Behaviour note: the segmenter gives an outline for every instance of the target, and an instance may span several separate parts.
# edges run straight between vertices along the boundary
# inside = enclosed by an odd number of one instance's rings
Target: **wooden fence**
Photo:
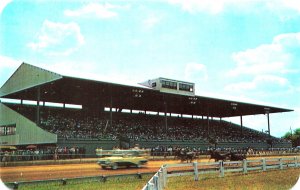
[[[193,175],[195,181],[199,181],[199,175],[206,174],[215,173],[219,173],[219,177],[224,177],[225,173],[232,172],[238,172],[246,174],[250,171],[266,171],[272,169],[282,169],[290,167],[299,167],[300,165],[299,161],[299,157],[295,157],[285,158],[265,158],[252,160],[234,161],[228,161],[222,162],[224,161],[214,162],[198,162],[178,164],[167,164],[162,166],[158,171],[148,182],[141,190],[162,190],[166,187],[167,183],[167,179],[170,177],[179,176]]]
[[[19,186],[21,186],[25,184],[43,184],[51,182],[55,182],[62,185],[66,185],[70,183],[69,182],[77,180],[91,180],[99,182],[105,182],[109,179],[113,178],[132,177],[137,177],[138,179],[142,179],[142,176],[147,175],[153,175],[154,172],[145,172],[143,173],[122,174],[106,175],[89,176],[81,177],[65,178],[51,179],[39,180],[29,181],[25,181],[5,182],[4,184],[9,188],[15,190],[19,189]]]

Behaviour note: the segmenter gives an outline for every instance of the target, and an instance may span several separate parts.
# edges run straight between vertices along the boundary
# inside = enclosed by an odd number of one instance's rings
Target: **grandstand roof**
[[[40,101],[93,106],[97,105],[107,107],[111,106],[117,108],[153,111],[177,113],[181,114],[200,115],[216,117],[228,117],[246,115],[264,114],[267,112],[271,113],[288,112],[294,110],[262,105],[254,104],[229,100],[219,99],[209,97],[180,95],[160,92],[156,90],[145,88],[85,79],[60,75],[26,63],[23,63],[0,89],[0,97],[5,98],[29,100],[37,100],[37,87],[40,87]]]

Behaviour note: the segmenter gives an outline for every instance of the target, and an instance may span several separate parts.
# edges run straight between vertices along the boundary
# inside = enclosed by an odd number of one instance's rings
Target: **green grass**
[[[299,178],[300,170],[299,168],[295,169],[290,169],[262,172],[253,172],[246,175],[235,173],[225,173],[225,178],[219,178],[218,174],[214,175],[213,174],[200,176],[199,181],[194,181],[193,176],[189,176],[177,177],[168,178],[168,182],[166,190],[202,190],[211,190],[209,189],[218,190],[230,190],[234,189],[239,190],[285,190],[291,189],[295,184]]]
[[[213,174],[199,175],[199,181],[194,181],[192,176],[172,177],[168,178],[168,182],[166,190],[198,190],[202,189],[207,190],[211,189],[216,190],[220,189],[221,190],[253,190],[288,190],[296,183],[300,173],[300,168],[289,168],[291,169],[278,170],[263,172],[253,172],[246,175],[239,173],[225,173],[225,178],[219,178],[217,174]],[[142,179],[138,179],[136,176],[116,178],[108,178],[106,182],[94,179],[69,180],[65,186],[60,182],[47,182],[36,184],[24,184],[19,186],[20,190],[70,190],[134,190],[141,189],[153,175],[144,175]]]
[[[104,182],[101,180],[92,179],[88,180],[69,180],[66,185],[62,185],[62,183],[60,182],[47,182],[31,184],[23,184],[19,185],[19,190],[118,190],[140,190],[149,180],[152,176],[153,175],[143,175],[141,180],[136,177],[132,177],[108,178],[106,182]]]

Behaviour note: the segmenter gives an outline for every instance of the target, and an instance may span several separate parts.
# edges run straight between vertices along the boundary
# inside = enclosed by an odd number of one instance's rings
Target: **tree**
[[[294,134],[300,136],[300,128],[298,128],[294,130]]]
[[[284,136],[282,138],[291,140],[292,133],[290,132],[286,132]]]
[[[285,133],[285,134],[282,138],[289,140],[293,141],[292,142],[292,144],[295,148],[295,146],[299,146],[300,144],[300,128],[295,129],[293,132],[289,132]]]

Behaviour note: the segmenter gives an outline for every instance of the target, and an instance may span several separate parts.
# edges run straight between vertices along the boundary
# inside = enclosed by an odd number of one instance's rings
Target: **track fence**
[[[90,180],[101,182],[105,183],[108,179],[116,178],[129,177],[134,177],[140,179],[141,179],[146,175],[152,175],[155,173],[153,172],[146,172],[142,173],[138,173],[126,174],[106,175],[91,176],[85,177],[64,178],[54,179],[41,180],[27,181],[9,182],[5,183],[6,186],[14,190],[20,189],[19,188],[20,186],[26,184],[35,184],[52,183],[50,182],[56,183],[62,185],[68,185],[71,181]]]
[[[194,176],[194,180],[196,181],[200,180],[199,176],[206,174],[219,174],[219,177],[225,177],[226,173],[238,172],[244,174],[246,174],[251,171],[263,171],[290,168],[296,167],[300,167],[300,158],[295,156],[296,157],[282,158],[266,158],[250,160],[236,161],[202,162],[185,163],[175,164],[166,164],[161,167],[152,177],[142,189],[143,190],[163,190],[167,186],[168,178],[170,177],[191,175]],[[9,187],[13,189],[18,189],[20,185],[25,184],[35,184],[40,183],[55,182],[63,185],[67,185],[70,181],[77,180],[95,180],[101,182],[106,182],[107,178],[135,177],[141,179],[143,175],[149,175],[154,173],[152,172],[148,173],[123,174],[117,175],[104,175],[84,177],[70,178],[52,179],[46,180],[26,181],[12,182],[4,183]]]
[[[262,171],[264,172],[271,169],[274,170],[279,169],[281,170],[287,168],[296,167],[300,167],[299,158],[295,156],[290,158],[265,158],[253,160],[234,161],[204,162],[198,162],[178,164],[167,164],[162,166],[158,171],[148,182],[141,190],[163,190],[167,185],[167,179],[170,177],[180,176],[193,175],[195,181],[199,181],[199,175],[208,174],[219,174],[219,177],[225,177],[225,173],[240,172],[238,173],[246,174],[251,171]]]

